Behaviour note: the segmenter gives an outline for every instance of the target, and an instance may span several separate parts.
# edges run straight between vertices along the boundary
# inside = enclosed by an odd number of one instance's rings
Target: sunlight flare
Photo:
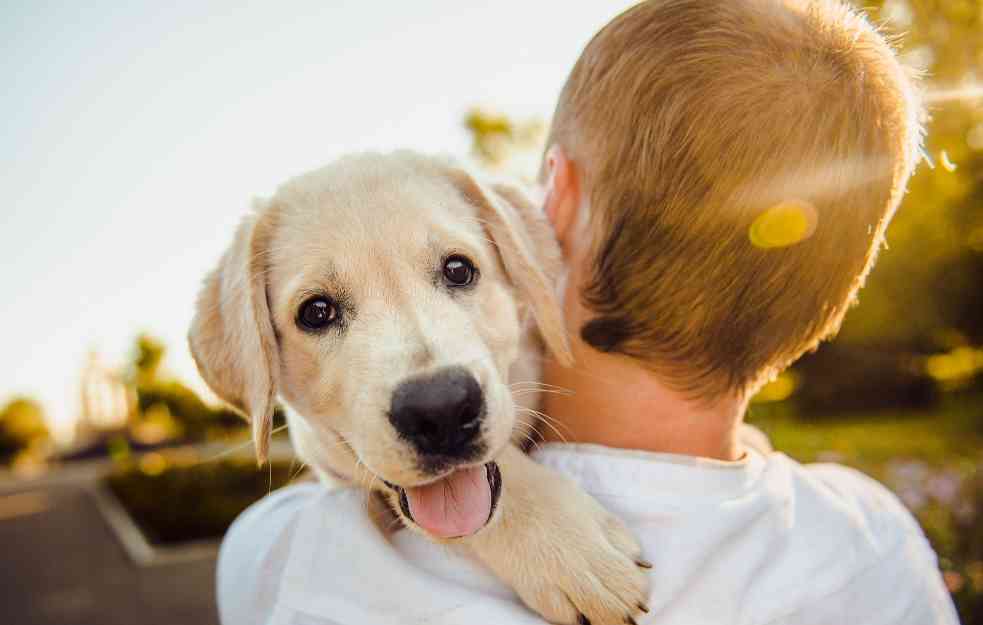
[[[754,246],[763,249],[767,249],[787,247],[798,243],[806,239],[814,233],[817,222],[817,211],[813,205],[803,200],[792,199],[781,202],[767,209],[756,218],[749,229],[749,239]]]
[[[950,158],[947,151],[943,150],[940,154],[940,163],[943,169],[948,172],[954,172],[959,168]]]
[[[938,104],[958,101],[983,100],[983,85],[971,85],[952,89],[941,89],[930,91],[926,94],[925,99],[926,103],[931,104]]]

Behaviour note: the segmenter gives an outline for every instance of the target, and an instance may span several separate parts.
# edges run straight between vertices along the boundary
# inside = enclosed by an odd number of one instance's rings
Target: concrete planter
[[[221,539],[194,541],[165,546],[152,544],[127,511],[114,492],[100,480],[89,487],[89,493],[93,498],[97,507],[130,559],[139,566],[155,566],[216,558]]]

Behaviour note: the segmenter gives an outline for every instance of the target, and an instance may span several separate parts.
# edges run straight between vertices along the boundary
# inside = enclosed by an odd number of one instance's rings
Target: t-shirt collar
[[[531,454],[536,460],[569,476],[590,493],[626,497],[658,496],[677,493],[691,496],[697,492],[705,496],[736,497],[746,492],[757,481],[767,463],[760,452],[749,448],[741,459],[733,461],[639,450],[619,449],[593,444],[545,443]]]

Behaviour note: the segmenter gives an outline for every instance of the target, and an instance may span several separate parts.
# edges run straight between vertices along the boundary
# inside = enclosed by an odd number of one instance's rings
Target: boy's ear
[[[562,365],[569,366],[573,364],[573,356],[565,326],[563,311],[556,292],[556,282],[562,271],[562,262],[556,239],[542,212],[516,187],[498,184],[488,187],[478,182],[465,170],[451,166],[448,172],[452,180],[467,200],[477,207],[489,237],[494,243],[504,268],[524,301],[529,304],[545,344]]]
[[[573,243],[572,237],[577,234],[575,224],[579,224],[580,192],[580,183],[576,167],[559,144],[554,144],[547,151],[544,159],[545,179],[545,188],[544,211],[552,226],[557,239],[563,249],[568,255]]]
[[[218,267],[207,276],[197,302],[195,315],[189,334],[189,346],[200,373],[211,389],[250,421],[258,462],[263,463],[267,459],[277,387],[279,365],[276,339],[268,305],[266,279],[272,217],[268,206],[263,205],[253,214],[245,218],[237,230],[234,242],[221,259]]]

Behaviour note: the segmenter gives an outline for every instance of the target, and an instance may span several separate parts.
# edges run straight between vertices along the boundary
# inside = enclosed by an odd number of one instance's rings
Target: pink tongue
[[[491,493],[485,466],[478,466],[471,468],[459,470],[436,482],[419,487],[405,489],[409,509],[414,521],[421,527],[438,537],[447,538],[466,536],[473,534],[483,527],[487,521],[491,511]]]

